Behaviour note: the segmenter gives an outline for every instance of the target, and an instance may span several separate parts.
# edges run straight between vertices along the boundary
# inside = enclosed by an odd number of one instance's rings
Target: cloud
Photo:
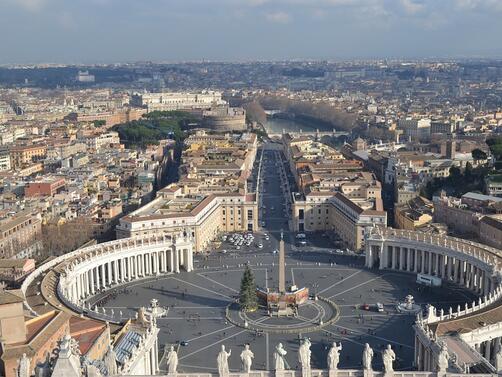
[[[400,3],[403,9],[407,14],[412,15],[416,14],[424,10],[425,6],[421,3],[417,3],[412,0],[400,0]]]
[[[33,12],[38,11],[46,4],[46,0],[8,0],[9,2],[22,8],[28,11],[29,11]]]
[[[77,29],[77,24],[73,15],[73,14],[67,11],[62,11],[58,16],[58,22],[62,28],[68,31],[72,31]]]
[[[265,17],[269,22],[276,23],[285,24],[289,22],[290,22],[291,18],[289,14],[285,12],[281,11],[276,11],[278,12],[271,12],[266,14]]]
[[[457,9],[464,10],[473,10],[496,11],[502,11],[502,0],[454,0],[454,4],[456,5]]]

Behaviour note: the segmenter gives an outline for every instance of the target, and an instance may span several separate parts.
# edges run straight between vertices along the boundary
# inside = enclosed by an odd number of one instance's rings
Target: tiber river
[[[269,118],[265,124],[265,127],[268,133],[282,133],[283,129],[287,132],[298,132],[301,130],[305,132],[315,132],[318,127],[320,131],[325,130],[326,125],[317,125],[314,123],[300,122],[293,120],[274,118]]]

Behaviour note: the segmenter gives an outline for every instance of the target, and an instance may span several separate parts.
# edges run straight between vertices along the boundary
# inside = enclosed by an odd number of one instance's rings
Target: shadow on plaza
[[[156,292],[165,297],[172,299],[176,299],[178,303],[181,302],[187,302],[203,306],[218,306],[225,307],[229,302],[228,300],[213,298],[215,297],[210,297],[197,295],[183,291],[184,290],[177,291],[166,289],[161,288],[149,287],[148,289]],[[168,306],[177,307],[171,304],[171,305]]]

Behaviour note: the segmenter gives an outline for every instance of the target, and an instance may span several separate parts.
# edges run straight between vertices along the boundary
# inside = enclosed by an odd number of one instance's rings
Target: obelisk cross
[[[284,246],[283,233],[281,229],[281,237],[279,245],[279,293],[284,293],[286,292],[285,271],[285,253]]]

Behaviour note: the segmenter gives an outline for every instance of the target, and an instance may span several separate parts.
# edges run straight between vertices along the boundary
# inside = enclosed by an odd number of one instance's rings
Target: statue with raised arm
[[[372,367],[373,351],[371,347],[370,347],[368,343],[366,343],[364,348],[363,355],[363,359],[362,361],[363,365],[363,369],[367,371],[372,371]]]
[[[31,375],[30,364],[30,360],[24,352],[22,356],[19,360],[18,370],[17,373],[18,377],[30,377]]]
[[[251,371],[252,361],[254,357],[254,353],[250,350],[250,348],[249,344],[246,344],[244,350],[241,352],[240,356],[242,363],[243,367],[243,371],[246,373],[250,373]]]
[[[337,344],[336,342],[333,342],[332,346],[328,354],[327,360],[328,368],[331,372],[331,370],[337,371],[338,367],[340,355],[340,351],[342,350],[342,345],[341,343]]]
[[[302,370],[302,376],[305,377],[310,377],[311,367],[311,349],[310,351],[311,344],[310,340],[306,337],[301,343],[301,344],[298,351],[298,360],[301,366]]]
[[[388,344],[386,349],[382,352],[382,356],[384,368],[384,372],[387,373],[391,373],[394,371],[393,367],[393,363],[396,359],[396,355],[392,349],[390,344]]]
[[[174,350],[174,346],[170,345],[169,351],[166,357],[166,361],[168,368],[168,374],[176,374],[177,372],[178,360],[178,356],[176,351]]]
[[[444,341],[441,345],[441,349],[439,354],[438,357],[438,362],[437,369],[438,373],[442,374],[446,373],[448,367],[449,361],[449,356],[447,347]],[[500,354],[500,350],[496,356]]]
[[[228,358],[229,358],[231,354],[231,350],[228,351],[230,352],[226,352],[225,347],[226,346],[222,345],[221,350],[218,355],[217,361],[218,371],[220,377],[226,377],[229,375],[229,371]]]
[[[275,371],[281,371],[285,370],[286,361],[285,360],[285,356],[287,352],[283,347],[282,343],[280,343],[276,346],[274,354],[274,359]]]

